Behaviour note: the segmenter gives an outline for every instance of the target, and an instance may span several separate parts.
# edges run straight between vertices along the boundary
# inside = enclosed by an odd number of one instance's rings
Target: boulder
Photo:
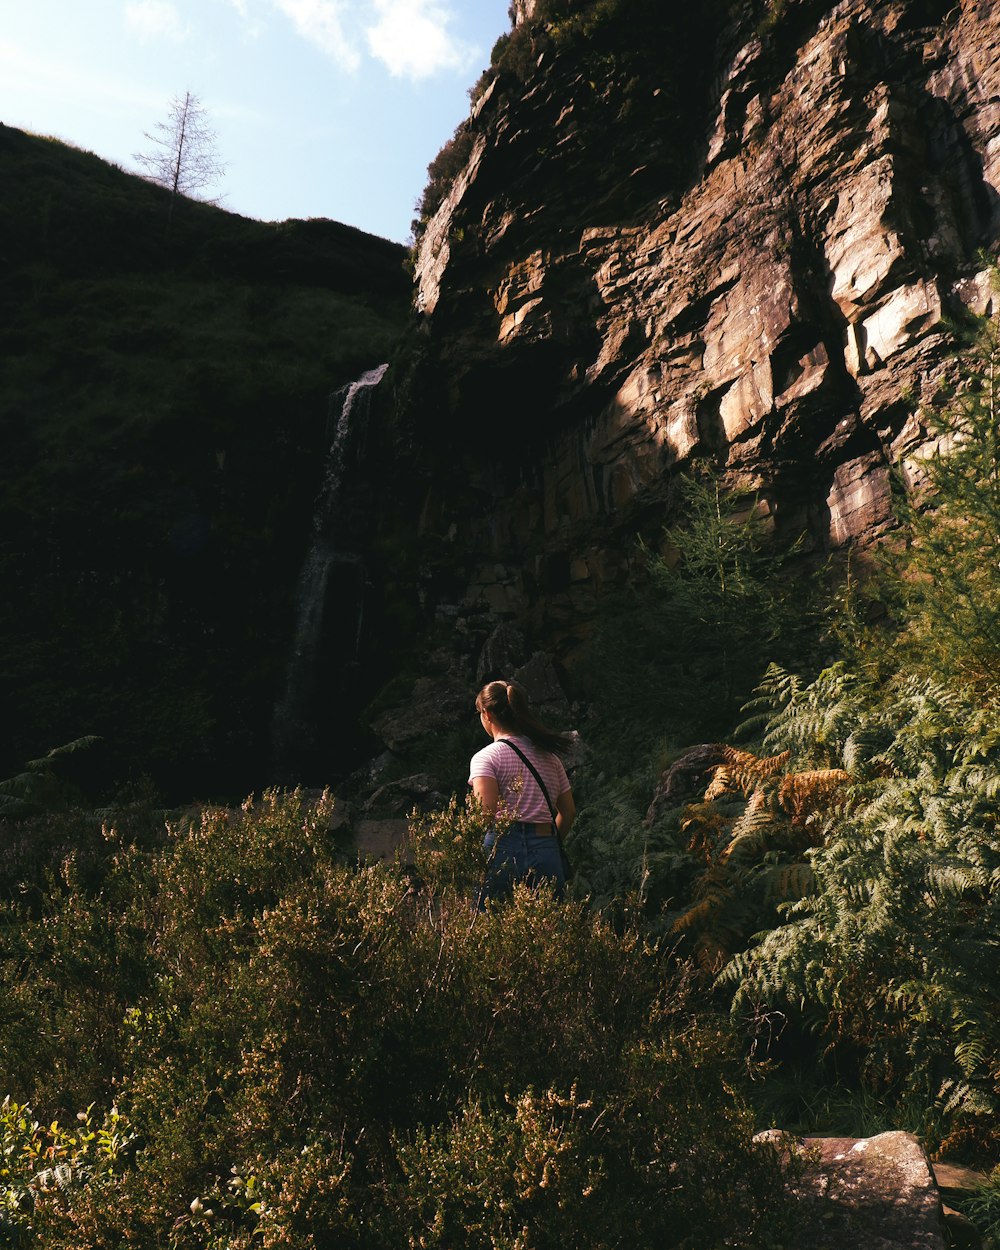
[[[408,822],[404,819],[364,819],[355,823],[352,829],[352,848],[360,860],[393,860],[399,853],[405,858],[408,834]]]
[[[721,744],[708,743],[691,747],[663,772],[645,817],[645,825],[651,825],[662,811],[701,798],[710,781],[710,774],[714,768],[727,761]]]
[[[912,1134],[895,1131],[864,1139],[805,1137],[798,1144],[807,1164],[802,1176],[791,1184],[801,1204],[802,1223],[797,1237],[787,1250],[947,1250],[940,1197],[929,1160],[918,1140]],[[786,1148],[788,1138],[774,1132],[760,1135],[758,1140],[772,1140],[778,1148]]]
[[[429,774],[421,773],[402,778],[381,786],[364,801],[363,808],[366,817],[405,818],[415,808],[425,811],[441,808],[447,801],[437,780]]]

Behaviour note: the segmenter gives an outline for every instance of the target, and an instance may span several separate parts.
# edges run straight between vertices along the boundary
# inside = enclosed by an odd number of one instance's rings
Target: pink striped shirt
[[[541,823],[552,821],[552,814],[535,779],[515,751],[503,744],[504,739],[500,738],[476,753],[470,763],[469,785],[477,777],[488,777],[496,780],[501,800],[506,810],[513,813],[516,820]],[[559,756],[538,747],[527,738],[519,735],[509,735],[538,771],[544,782],[553,805],[571,788],[565,768]]]

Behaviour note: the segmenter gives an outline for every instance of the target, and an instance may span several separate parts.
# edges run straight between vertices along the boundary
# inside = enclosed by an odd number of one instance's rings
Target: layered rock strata
[[[430,444],[446,440],[463,496],[428,498],[421,524],[462,546],[467,562],[466,601],[558,631],[586,610],[604,584],[624,576],[631,535],[669,515],[672,476],[698,459],[758,491],[779,532],[807,532],[816,547],[872,544],[890,525],[889,471],[923,441],[917,407],[931,401],[955,350],[947,319],[996,305],[983,255],[1000,239],[1000,7],[984,0],[947,4],[846,0],[836,6],[791,0],[780,23],[764,34],[737,22],[703,50],[712,70],[676,134],[656,103],[667,82],[593,82],[575,49],[537,37],[537,71],[522,85],[498,78],[473,109],[470,158],[423,237],[417,265],[418,306],[437,400],[419,435]],[[521,3],[514,17],[528,20],[532,5]]]

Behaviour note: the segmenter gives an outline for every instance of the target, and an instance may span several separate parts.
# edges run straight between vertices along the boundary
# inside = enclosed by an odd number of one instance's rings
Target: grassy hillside
[[[291,631],[290,606],[322,460],[328,394],[390,354],[408,315],[409,287],[400,246],[324,219],[260,224],[198,202],[182,201],[167,232],[168,193],[82,150],[0,127],[0,435],[5,472],[0,508],[0,646],[4,655],[0,699],[7,710],[0,740],[0,776],[27,758],[85,732],[103,736],[87,770],[108,785],[144,772],[169,791],[259,785],[267,724]]]

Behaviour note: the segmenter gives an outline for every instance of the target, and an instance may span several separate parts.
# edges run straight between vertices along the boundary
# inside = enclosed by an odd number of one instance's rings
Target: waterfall
[[[314,744],[321,708],[317,682],[327,612],[335,570],[347,573],[339,588],[343,590],[345,581],[352,581],[352,604],[338,603],[339,609],[353,612],[353,654],[338,657],[341,669],[357,661],[360,642],[363,574],[360,555],[337,548],[345,535],[338,534],[339,507],[349,466],[356,459],[357,443],[367,423],[372,394],[389,366],[384,363],[331,395],[328,426],[332,431],[323,478],[314,509],[311,544],[300,572],[295,599],[295,624],[283,689],[274,711],[272,726],[273,772],[279,781],[301,780],[294,775]]]

